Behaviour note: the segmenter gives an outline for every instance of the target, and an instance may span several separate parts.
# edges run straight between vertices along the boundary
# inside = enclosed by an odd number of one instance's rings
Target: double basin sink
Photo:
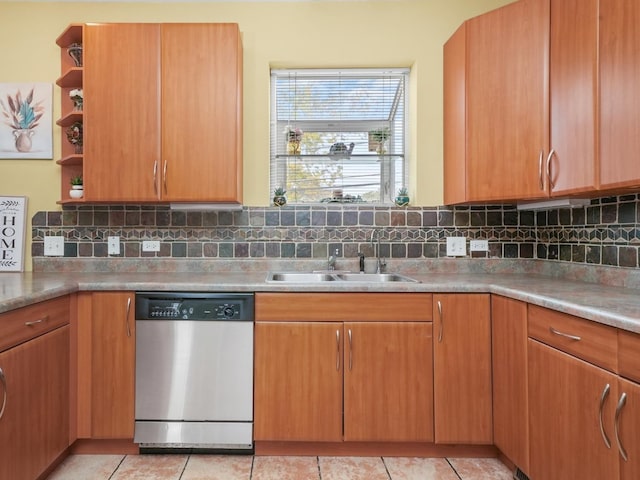
[[[347,272],[269,272],[266,281],[270,283],[313,283],[336,282],[367,283],[384,283],[391,282],[420,283],[420,281],[407,276],[396,273],[369,273]]]

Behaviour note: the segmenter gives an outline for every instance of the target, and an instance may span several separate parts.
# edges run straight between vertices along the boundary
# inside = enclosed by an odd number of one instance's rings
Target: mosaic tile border
[[[464,236],[470,239],[488,239],[490,250],[481,257],[516,259],[538,259],[637,268],[639,264],[640,232],[640,201],[637,194],[591,200],[591,205],[574,209],[557,209],[546,211],[520,211],[513,205],[415,207],[333,206],[246,207],[239,211],[188,211],[170,210],[168,206],[121,205],[65,206],[62,211],[37,212],[32,219],[32,257],[42,257],[44,235],[63,235],[65,239],[65,257],[86,258],[107,258],[107,236],[119,236],[122,242],[121,255],[115,257],[138,258],[150,257],[206,259],[257,258],[323,258],[337,249],[339,257],[352,258],[360,251],[369,256],[374,254],[370,240],[373,230],[380,231],[382,256],[397,259],[434,259],[446,257],[446,236]],[[162,249],[157,253],[141,252],[142,240],[160,240]]]

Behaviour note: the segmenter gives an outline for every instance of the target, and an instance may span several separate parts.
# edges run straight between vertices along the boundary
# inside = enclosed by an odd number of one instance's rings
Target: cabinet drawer
[[[432,295],[421,293],[269,293],[265,292],[255,294],[255,313],[257,321],[432,321]]]
[[[618,358],[619,374],[640,383],[640,335],[628,331],[618,330]]]
[[[0,352],[13,346],[52,330],[58,327],[69,323],[69,295],[46,301],[4,313],[0,315]]]
[[[617,372],[617,332],[615,328],[582,319],[574,316],[532,305],[528,305],[528,332],[529,336],[565,352],[576,356],[584,360],[612,371]]]

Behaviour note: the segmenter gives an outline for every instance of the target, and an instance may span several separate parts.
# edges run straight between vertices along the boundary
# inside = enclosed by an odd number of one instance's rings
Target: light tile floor
[[[512,474],[498,459],[428,458],[394,457],[309,457],[297,456],[285,457],[263,456],[199,455],[72,455],[65,460],[46,480],[512,480]]]

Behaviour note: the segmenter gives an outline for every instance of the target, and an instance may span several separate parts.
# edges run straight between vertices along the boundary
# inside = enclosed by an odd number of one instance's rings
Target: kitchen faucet
[[[334,255],[330,255],[327,260],[328,270],[330,271],[334,271],[337,258],[339,254],[339,249],[337,248],[336,247]]]
[[[373,229],[371,236],[371,243],[374,248],[374,253],[376,257],[377,261],[376,273],[380,275],[386,266],[385,258],[381,256],[380,241],[380,233],[377,229]],[[376,243],[373,241],[376,240]]]

